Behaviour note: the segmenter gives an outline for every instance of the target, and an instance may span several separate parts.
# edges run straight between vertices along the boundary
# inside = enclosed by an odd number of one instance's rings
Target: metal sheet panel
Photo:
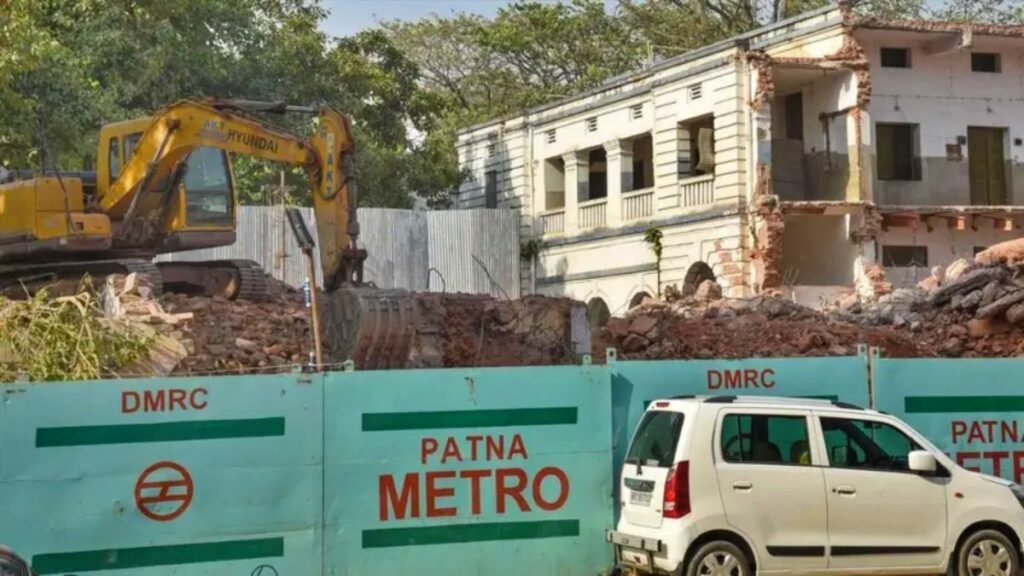
[[[373,208],[365,208],[358,211],[361,231],[360,244],[369,251],[365,267],[365,278],[381,288],[402,288],[418,291],[427,291],[428,235],[427,220],[422,211]]]
[[[497,297],[518,298],[520,293],[519,230],[519,215],[513,210],[498,210],[477,209],[471,210],[426,212],[430,246],[430,266],[441,274],[431,274],[430,291],[439,291],[490,294]]]
[[[41,575],[78,573],[149,576],[172,574],[186,576],[236,574],[316,574],[321,571],[322,447],[322,376],[281,375],[12,385],[0,387],[0,442],[3,454],[0,467],[0,541],[30,561]]]
[[[603,367],[585,366],[344,373],[327,375],[325,405],[325,561],[335,575],[432,573],[454,576],[498,575],[513,572],[586,576],[601,573],[611,565],[610,551],[602,536],[612,517],[608,373]]]
[[[1024,361],[1017,359],[900,359],[872,358],[873,390],[876,408],[894,415],[904,420],[965,468],[1005,478],[1020,483],[1024,478],[1024,396],[1020,383],[1024,377]]]
[[[280,208],[265,206],[243,206],[238,209],[235,245],[167,254],[158,257],[157,261],[190,261],[236,259],[243,259],[255,261],[274,277],[296,288],[300,288],[305,280],[307,268],[305,260]],[[311,208],[299,208],[310,231],[315,231],[315,219]],[[319,254],[314,251],[315,271],[318,283],[322,280],[320,271]]]
[[[497,296],[519,297],[519,234],[517,213],[507,210],[420,211],[374,208],[360,208],[358,212],[361,230],[359,244],[368,251],[365,280],[383,288],[402,288],[417,291],[438,291],[491,294]],[[248,259],[259,263],[268,273],[294,287],[301,287],[306,275],[306,263],[279,207],[241,206],[238,212],[237,242],[231,246],[163,255],[157,260],[184,261],[227,259]],[[311,208],[302,208],[301,212],[311,230],[315,230],[315,219]],[[319,254],[315,254],[317,279],[320,283]]]

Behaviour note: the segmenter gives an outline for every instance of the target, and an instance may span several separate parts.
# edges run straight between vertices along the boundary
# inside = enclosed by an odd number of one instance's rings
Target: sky
[[[400,19],[405,20],[415,20],[434,13],[445,17],[454,12],[471,12],[489,17],[494,16],[499,8],[507,4],[509,0],[322,0],[330,14],[323,26],[324,31],[335,36],[346,36],[356,33],[365,28],[371,27],[381,21]]]

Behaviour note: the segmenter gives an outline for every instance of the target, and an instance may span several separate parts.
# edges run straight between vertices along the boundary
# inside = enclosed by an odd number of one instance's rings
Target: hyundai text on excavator
[[[0,292],[14,292],[63,281],[78,282],[83,275],[102,277],[112,273],[145,272],[156,289],[256,300],[265,298],[265,275],[256,263],[247,261],[153,262],[154,256],[172,252],[229,245],[235,243],[235,183],[228,154],[248,155],[304,168],[309,178],[316,217],[325,291],[347,283],[360,284],[366,253],[355,246],[358,233],[352,163],[354,148],[349,120],[328,107],[313,108],[271,103],[209,99],[180,101],[151,116],[102,126],[96,172],[59,172],[37,176],[24,172],[8,173],[8,183],[0,182]],[[315,134],[306,140],[273,127],[246,112],[315,114],[317,118]]]

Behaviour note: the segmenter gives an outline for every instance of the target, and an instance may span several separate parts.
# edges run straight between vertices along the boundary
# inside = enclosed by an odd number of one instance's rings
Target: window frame
[[[919,182],[923,180],[923,174],[920,143],[920,124],[904,122],[875,122],[875,151],[876,155],[875,166],[876,176],[879,181],[886,182]],[[909,177],[902,177],[897,174],[896,163],[894,159],[892,174],[883,175],[879,158],[881,157],[881,132],[883,128],[888,130],[905,129],[909,130],[910,150],[910,172]],[[895,149],[896,138],[894,133],[889,148]]]
[[[125,164],[129,163],[133,158],[138,149],[143,133],[141,132],[136,132],[122,136],[123,143],[122,150],[122,170]]]
[[[206,190],[198,192],[195,188],[188,188],[188,171],[180,183],[185,193],[181,198],[185,226],[191,228],[201,228],[222,229],[234,226],[236,222],[237,210],[237,199],[231,164],[231,159],[227,151],[210,147],[201,147],[195,149],[186,156],[185,163],[189,162],[193,153],[204,153],[208,151],[219,152],[220,161],[224,167],[227,187],[227,198],[226,211],[222,217],[215,218],[196,218],[196,214],[190,208],[189,203],[190,197],[194,194],[207,194]]]
[[[998,52],[976,52],[972,51],[970,64],[972,73],[993,74],[1002,74],[1002,55]],[[994,69],[990,70],[981,70],[975,67],[975,57],[977,56],[987,57],[989,56],[993,57]]]
[[[880,67],[885,68],[898,69],[909,69],[913,68],[912,51],[910,47],[888,46],[884,46],[879,49],[879,59]],[[904,65],[886,65],[886,53],[889,52],[891,54],[897,51],[902,52],[905,56]]]
[[[686,413],[678,410],[645,410],[631,437],[627,448],[624,462],[625,466],[636,465],[636,462],[629,462],[642,432],[647,431],[643,426],[648,420],[649,414],[656,413],[668,414],[678,417],[678,421],[675,425],[673,442],[666,452],[669,462],[660,461],[656,464],[651,464],[647,461],[639,463],[641,467],[671,468],[677,463],[681,441],[685,438],[686,425],[689,419]]]
[[[774,466],[808,468],[821,467],[819,440],[812,417],[813,415],[810,410],[794,410],[760,409],[755,408],[741,409],[726,409],[719,412],[713,434],[714,454],[716,465],[735,466]],[[803,418],[806,430],[810,463],[804,464],[789,462],[741,462],[727,460],[724,451],[723,437],[725,420],[731,416],[754,416],[792,418]]]
[[[927,245],[882,244],[881,249],[881,262],[883,267],[892,268],[929,268],[930,252]],[[910,263],[904,264],[890,263],[891,259],[886,256],[891,255],[893,250],[903,250],[908,249],[915,251],[924,251],[924,261],[919,263]]]
[[[843,420],[854,422],[867,422],[892,428],[917,447],[910,451],[922,450],[934,453],[929,444],[894,422],[883,419],[872,418],[867,416],[860,417],[843,414],[816,413],[815,418],[816,433],[821,441],[821,450],[825,458],[821,465],[827,469],[873,473],[879,472],[888,473],[906,474],[918,476],[923,474],[909,470],[909,457],[907,469],[880,468],[872,467],[833,466],[826,439],[824,423],[824,419]],[[950,473],[936,456],[938,464],[934,477],[948,477]]]
[[[500,184],[497,170],[489,170],[484,173],[484,207],[488,209],[494,209],[498,208],[500,192]],[[494,183],[492,196],[490,183],[492,176]]]
[[[119,178],[124,167],[123,156],[120,136],[114,136],[108,142],[107,160],[108,182],[111,185]],[[115,168],[115,161],[116,163],[116,171]]]

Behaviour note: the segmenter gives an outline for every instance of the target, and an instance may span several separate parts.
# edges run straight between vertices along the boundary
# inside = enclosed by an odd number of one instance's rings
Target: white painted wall
[[[657,291],[657,272],[650,271],[615,274],[615,269],[657,262],[655,256],[643,239],[642,233],[550,248],[543,251],[538,260],[538,276],[542,278],[565,277],[567,281],[543,286],[538,289],[541,294],[567,296],[585,301],[597,296],[603,297],[613,314],[623,314],[633,296],[642,291],[654,295]],[[726,292],[730,290],[729,265],[741,266],[740,262],[724,262],[722,255],[738,253],[743,228],[740,217],[719,218],[697,223],[663,227],[661,275],[662,287],[673,285],[681,288],[687,271],[695,263],[704,262],[712,268]],[[585,275],[605,272],[601,278],[571,279],[577,275]],[[733,296],[742,295],[734,291]]]
[[[967,137],[967,126],[1007,127],[1008,135],[1004,144],[1007,157],[1017,169],[1024,164],[1024,146],[1013,145],[1013,138],[1024,137],[1024,50],[1024,41],[975,35],[975,51],[1001,53],[1002,72],[997,74],[972,72],[970,50],[930,56],[925,53],[925,43],[937,39],[938,35],[912,34],[883,31],[862,30],[856,33],[865,47],[871,65],[872,87],[870,114],[872,123],[889,122],[919,124],[921,158],[946,159],[946,144],[956,144],[959,136]],[[962,146],[963,160],[956,169],[947,171],[924,160],[922,182],[918,184],[875,182],[876,201],[880,204],[926,204],[963,205],[970,204],[968,181],[968,149]],[[907,47],[911,49],[912,69],[881,68],[879,50],[883,47]],[[1024,179],[1016,177],[1010,197],[1014,204],[1024,203]]]

